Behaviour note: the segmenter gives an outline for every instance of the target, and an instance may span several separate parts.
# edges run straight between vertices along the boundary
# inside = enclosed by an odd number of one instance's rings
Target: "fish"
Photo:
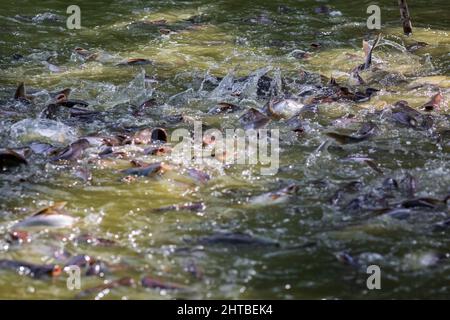
[[[367,165],[372,169],[378,173],[381,174],[383,174],[383,172],[379,167],[377,163],[371,158],[359,156],[350,156],[352,157],[343,158],[342,161],[346,161],[363,163]]]
[[[147,128],[140,130],[133,134],[132,137],[126,139],[122,141],[122,144],[128,144],[132,143],[137,144],[148,144],[152,142],[160,142],[164,143],[168,141],[168,135],[166,130],[162,128]]]
[[[14,99],[17,100],[24,102],[30,102],[35,98],[31,95],[28,95],[27,96],[25,87],[24,82],[20,82],[16,90],[14,95]]]
[[[350,253],[346,252],[338,252],[340,253],[336,253],[335,255],[338,261],[350,266],[359,268],[360,266],[360,265],[356,258],[353,257]]]
[[[219,103],[210,109],[207,113],[213,115],[215,115],[227,113],[233,113],[242,109],[243,108],[237,105],[225,102],[219,102]]]
[[[406,0],[398,0],[402,25],[404,34],[408,36],[413,33],[412,32],[412,25],[408,6]]]
[[[86,276],[96,275],[102,277],[104,276],[105,272],[107,272],[107,268],[105,263],[101,261],[97,261],[90,256],[84,254],[80,254],[69,259],[65,264],[63,270],[67,270],[69,268],[73,266],[77,266],[84,270]]]
[[[12,229],[15,230],[24,228],[35,227],[47,227],[62,228],[72,226],[78,219],[68,215],[67,216],[67,212],[64,208],[67,202],[55,202],[54,205],[43,208],[34,213],[29,217],[13,225]]]
[[[127,66],[144,65],[153,64],[153,62],[151,60],[143,58],[130,58],[117,64],[115,65],[118,66]]]
[[[67,147],[62,150],[55,156],[50,159],[51,162],[54,162],[64,160],[70,161],[71,160],[76,160],[80,159],[83,154],[84,150],[85,150],[90,147],[90,144],[88,140],[83,138],[76,141],[72,143]]]
[[[220,232],[212,235],[199,238],[197,241],[198,244],[207,245],[221,245],[244,246],[262,246],[279,247],[280,245],[279,243],[270,239],[263,238],[259,237],[255,237],[245,233],[237,232]]]
[[[274,205],[281,204],[285,202],[293,195],[299,190],[299,186],[295,184],[292,184],[282,189],[277,191],[269,192],[250,198],[248,203],[251,205]]]
[[[204,203],[202,202],[193,202],[191,203],[186,203],[179,205],[172,205],[158,208],[154,210],[154,212],[158,212],[177,211],[188,211],[201,212],[205,211],[206,207]]]
[[[110,281],[107,283],[103,284],[83,290],[77,294],[77,298],[79,298],[96,293],[99,293],[105,290],[110,289],[121,287],[132,287],[136,286],[136,283],[134,279],[130,277],[123,277],[121,278],[116,280]]]
[[[127,175],[136,176],[153,176],[157,174],[161,174],[167,171],[172,169],[173,168],[169,165],[163,162],[156,162],[143,167],[134,168],[123,170],[120,172]]]
[[[211,178],[211,176],[207,173],[203,171],[198,170],[194,168],[190,168],[186,170],[189,176],[190,177],[196,181],[202,183],[207,183]]]
[[[239,121],[244,128],[244,129],[248,130],[249,129],[259,129],[265,126],[271,121],[269,117],[264,114],[260,111],[254,108],[250,108],[249,110],[242,115],[239,119]]]
[[[409,106],[408,102],[403,100],[399,100],[401,101],[397,101],[391,109],[392,113],[392,119],[396,122],[405,126],[416,129],[426,129],[431,125],[426,121],[433,118],[427,118],[423,116],[420,112]]]
[[[267,109],[269,115],[277,119],[282,119],[291,118],[294,116],[299,114],[304,106],[303,104],[292,99],[285,99],[277,100],[273,99],[268,102]]]
[[[28,161],[26,160],[24,156],[10,149],[0,149],[0,173],[7,170],[11,168],[18,167],[24,165],[28,165]]]
[[[366,140],[375,135],[378,130],[378,128],[374,123],[370,122],[366,123],[364,123],[357,133],[358,134],[357,136],[353,136],[335,133],[334,132],[330,132],[326,133],[326,135],[334,139],[341,144],[347,144],[358,143]]]
[[[179,284],[166,282],[162,281],[163,280],[156,279],[150,276],[146,276],[141,279],[141,285],[145,288],[157,289],[164,290],[181,290],[186,289],[185,287]]]
[[[74,52],[78,54],[80,56],[86,61],[90,61],[95,60],[98,58],[98,53],[94,53],[90,51],[80,47],[76,47],[74,50]]]
[[[367,41],[363,40],[363,48],[365,55],[365,59],[364,63],[359,65],[353,69],[350,73],[350,80],[356,84],[361,85],[365,84],[365,82],[361,77],[359,73],[362,71],[369,69],[372,63],[372,57],[373,51],[378,45],[381,39],[381,33],[379,33],[376,38],[373,45],[371,47]]]
[[[160,156],[164,155],[169,154],[172,152],[172,148],[168,146],[161,146],[157,147],[151,147],[144,149],[143,153],[146,155],[153,155]]]
[[[376,38],[373,45],[371,46],[369,45],[367,41],[365,41],[363,42],[363,46],[365,54],[365,60],[364,65],[360,65],[359,68],[360,71],[369,69],[372,63],[372,58],[373,50],[378,46],[381,39],[381,33],[379,33]]]
[[[420,198],[412,199],[403,201],[401,204],[402,207],[407,208],[414,208],[418,207],[435,209],[438,205],[443,204],[443,200],[432,198],[422,197]]]
[[[422,109],[426,111],[430,111],[439,110],[440,105],[443,99],[443,97],[441,93],[439,92],[432,97],[430,101],[421,106],[421,110]]]
[[[5,269],[9,270],[13,270],[17,272],[21,275],[26,275],[34,278],[55,277],[59,276],[62,272],[62,268],[58,265],[51,264],[45,265],[40,265],[19,261],[14,260],[0,259],[0,269],[3,270]]]

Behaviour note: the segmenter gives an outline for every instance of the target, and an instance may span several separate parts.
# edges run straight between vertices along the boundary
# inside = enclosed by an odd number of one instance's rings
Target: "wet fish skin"
[[[126,60],[115,65],[118,66],[127,66],[144,65],[153,64],[153,62],[151,60],[143,58],[130,58]]]
[[[0,149],[0,173],[9,169],[10,168],[17,167],[23,165],[28,165],[28,161],[23,156],[16,152],[10,149]]]
[[[197,242],[204,245],[224,245],[243,246],[241,245],[250,246],[268,246],[279,247],[280,245],[279,243],[268,239],[261,238],[257,238],[245,233],[235,232],[224,232],[222,233],[218,233],[208,236],[200,238]]]
[[[223,114],[228,113],[233,113],[242,109],[241,107],[231,103],[223,102],[219,102],[219,103],[210,109],[207,113],[213,115]]]
[[[54,205],[43,208],[34,213],[30,216],[12,226],[13,231],[14,230],[31,227],[67,227],[73,225],[77,219],[68,215],[65,209],[66,202],[56,202]]]
[[[29,276],[34,278],[53,277],[59,276],[61,274],[62,270],[60,266],[51,264],[49,265],[39,265],[25,262],[21,261],[2,259],[0,262],[0,269],[13,270]]]
[[[93,287],[84,290],[78,293],[76,297],[79,298],[96,293],[100,292],[107,289],[111,289],[119,287],[132,287],[136,286],[135,280],[133,278],[129,277],[124,277],[119,279],[108,282],[108,283]]]
[[[268,117],[260,111],[254,108],[249,108],[248,111],[243,114],[239,119],[239,121],[244,128],[245,129],[257,129],[261,128],[265,126],[270,122],[270,118]]]
[[[185,287],[181,285],[174,283],[162,282],[164,281],[160,280],[154,278],[150,276],[146,276],[141,279],[141,285],[145,288],[157,289],[166,290],[180,290],[185,289]]]
[[[353,136],[335,133],[334,132],[330,132],[326,133],[326,135],[334,139],[341,144],[347,144],[358,143],[366,140],[375,135],[379,129],[375,124],[371,122],[366,122],[368,123],[364,123],[358,131],[357,136]]]
[[[90,142],[86,139],[82,138],[74,142],[67,147],[62,150],[55,156],[50,159],[51,162],[54,162],[62,160],[76,160],[80,159],[84,151],[85,150],[90,147]]]
[[[194,202],[192,203],[187,203],[179,205],[172,205],[158,208],[153,211],[157,212],[176,211],[186,211],[203,212],[206,208],[205,204],[202,202]]]
[[[159,173],[163,173],[166,171],[171,169],[172,168],[168,165],[162,162],[156,162],[144,167],[133,168],[124,170],[120,172],[127,175],[138,176],[152,176]]]

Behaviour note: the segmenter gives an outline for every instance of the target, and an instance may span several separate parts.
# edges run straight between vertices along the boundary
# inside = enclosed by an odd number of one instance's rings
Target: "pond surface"
[[[396,1],[381,1],[382,39],[374,50],[371,67],[359,73],[365,83],[356,85],[350,81],[352,69],[364,62],[363,39],[373,44],[378,32],[366,28],[366,10],[371,1],[167,1],[77,1],[81,9],[81,30],[66,29],[66,1],[19,1],[0,3],[0,147],[24,154],[27,164],[14,167],[6,166],[0,176],[0,299],[171,299],[175,298],[246,299],[450,298],[450,290],[450,168],[450,118],[447,102],[450,96],[450,48],[448,0],[410,1],[414,35],[403,36]],[[273,117],[266,127],[279,130],[279,169],[275,175],[261,175],[261,165],[226,164],[214,157],[200,164],[188,161],[177,163],[164,148],[152,155],[148,147],[162,148],[157,142],[110,143],[109,148],[101,138],[129,137],[142,128],[164,127],[169,134],[179,127],[193,130],[193,121],[202,121],[204,128],[242,128],[240,117],[252,107],[266,113],[266,104],[275,96],[311,106],[294,117]],[[43,277],[23,275],[25,269],[10,263],[15,260],[38,265],[65,266],[72,257],[85,254],[107,267],[98,275],[88,276],[82,268],[81,291],[68,291],[65,274]],[[21,222],[36,211],[60,202],[67,202],[63,213],[77,219],[66,225],[31,228]],[[75,161],[51,161],[68,144],[87,136],[90,144]],[[64,106],[50,112],[47,106],[56,100],[54,93],[71,87],[70,99],[85,101],[89,106],[77,105],[78,111]],[[145,177],[128,174],[134,160],[149,164],[163,161],[167,168]],[[381,267],[381,290],[367,290],[368,265]],[[241,107],[235,112],[216,114],[208,111],[222,101]],[[18,83],[25,82],[27,98],[13,99]],[[351,93],[376,88],[375,94],[357,100]],[[420,108],[438,94],[443,99],[426,111]],[[419,114],[392,106],[403,99]],[[372,132],[363,137],[357,132],[363,124],[371,124]],[[132,64],[131,58],[149,59]],[[327,99],[328,92],[340,97]],[[333,133],[341,134],[342,145]],[[329,84],[331,76],[339,85]],[[163,146],[174,147],[174,141]]]

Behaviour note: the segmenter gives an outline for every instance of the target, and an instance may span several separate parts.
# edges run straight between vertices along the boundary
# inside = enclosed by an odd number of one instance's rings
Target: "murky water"
[[[120,170],[132,167],[130,160],[172,163],[171,155],[144,155],[147,145],[130,144],[112,148],[115,154],[101,158],[97,155],[106,147],[92,144],[76,162],[49,162],[50,155],[33,152],[27,157],[28,164],[0,173],[0,259],[25,261],[29,263],[64,265],[68,255],[86,254],[109,265],[103,276],[81,276],[82,290],[125,277],[132,277],[136,283],[83,294],[66,289],[66,275],[35,279],[14,270],[0,270],[0,298],[106,298],[110,299],[201,298],[299,298],[450,298],[450,278],[449,203],[444,200],[450,193],[449,121],[450,63],[449,11],[447,1],[411,1],[414,35],[408,38],[402,35],[396,1],[380,1],[383,39],[375,50],[371,69],[360,73],[366,84],[359,87],[380,89],[367,101],[315,101],[318,110],[300,115],[301,130],[294,131],[287,121],[272,119],[267,128],[280,130],[280,169],[275,176],[262,176],[258,165],[226,165],[214,159],[203,165],[172,166],[175,170],[149,177],[128,178]],[[124,135],[141,128],[160,126],[171,132],[178,127],[193,128],[188,119],[201,120],[205,126],[224,129],[242,127],[238,119],[250,106],[261,110],[270,98],[257,94],[257,80],[264,75],[273,79],[272,88],[306,104],[312,101],[318,86],[325,86],[332,75],[340,85],[348,87],[349,72],[364,61],[361,40],[376,38],[366,27],[366,8],[372,1],[217,1],[111,1],[80,1],[82,30],[66,30],[66,1],[18,1],[0,4],[0,148],[21,148],[39,140],[61,148],[81,137]],[[28,230],[29,241],[11,241],[12,226],[40,209],[65,200],[67,212],[78,219],[72,227]],[[89,110],[102,112],[92,116],[70,116],[66,108],[51,120],[42,120],[42,111],[53,98],[53,92],[71,87],[70,98],[87,101]],[[440,91],[444,100],[420,125],[396,122],[390,106],[401,99],[417,110]],[[378,133],[363,142],[340,145],[325,133],[353,133],[369,121],[376,124]],[[200,240],[220,232],[241,232],[271,243],[250,244]],[[294,184],[299,189],[282,202],[251,205],[253,197]],[[381,290],[366,289],[366,267],[375,264],[381,267]],[[146,276],[181,287],[177,289],[143,288],[139,281]],[[207,112],[219,102],[230,102],[243,108],[237,112],[215,115]],[[34,102],[12,100],[18,83],[23,81]],[[196,210],[155,210],[164,206],[203,202]],[[145,58],[153,62],[145,65],[116,66],[127,58]],[[187,170],[194,168],[208,174],[210,179],[192,178]],[[96,55],[88,58],[73,51],[79,46]],[[315,8],[325,3],[331,7],[328,13],[315,13]],[[254,76],[234,83],[234,90],[226,82],[250,75]],[[152,99],[152,106],[140,109],[135,106]],[[411,50],[417,42],[425,42],[429,45]],[[177,115],[184,115],[184,122],[175,121]],[[317,149],[326,140],[328,147]]]

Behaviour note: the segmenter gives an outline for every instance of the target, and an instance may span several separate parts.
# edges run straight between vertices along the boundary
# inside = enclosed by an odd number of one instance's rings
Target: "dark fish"
[[[141,285],[145,288],[157,289],[166,290],[180,290],[185,289],[185,287],[181,285],[173,283],[164,282],[161,280],[156,279],[149,276],[146,276],[141,279]]]
[[[98,261],[87,255],[82,254],[73,257],[68,260],[65,264],[65,268],[72,266],[77,266],[85,271],[85,275],[88,276],[94,275],[102,277],[107,272],[107,268],[104,262]]]
[[[362,64],[354,68],[350,73],[350,75],[351,79],[359,85],[365,84],[364,80],[361,78],[359,72],[369,69],[372,63],[372,57],[373,51],[378,45],[381,39],[381,33],[379,33],[374,43],[371,47],[368,42],[364,40],[363,43],[363,48],[365,55],[365,62]]]
[[[29,102],[33,100],[33,96],[29,95],[26,94],[26,92],[25,87],[23,82],[21,82],[18,86],[15,92],[14,97],[15,100],[19,100],[25,102]]]
[[[119,287],[134,287],[136,284],[134,279],[130,277],[124,277],[119,279],[108,282],[108,283],[93,287],[86,289],[82,291],[78,294],[77,295],[78,298],[82,297],[96,293],[98,293],[108,289],[111,289]]]
[[[330,137],[334,139],[341,144],[345,144],[358,143],[366,140],[373,136],[377,133],[379,129],[377,125],[371,122],[366,122],[368,123],[364,123],[358,131],[356,136],[352,136],[341,134],[330,132],[325,134]]]
[[[142,167],[127,169],[120,172],[127,175],[140,176],[151,176],[164,173],[165,171],[172,170],[170,166],[162,162],[157,162],[144,167]]]
[[[335,255],[338,261],[350,266],[359,268],[360,266],[359,262],[351,255],[347,252],[340,252],[336,254]]]
[[[117,64],[117,66],[126,66],[143,65],[151,64],[154,63],[150,60],[142,58],[130,58],[126,60]]]
[[[10,260],[2,259],[0,262],[0,269],[13,270],[17,272],[21,275],[26,275],[34,278],[53,277],[59,276],[61,274],[62,270],[60,266],[51,264],[47,265],[40,265],[19,261]]]
[[[244,129],[258,129],[263,127],[269,123],[270,122],[270,118],[258,110],[254,108],[251,108],[239,118],[240,123],[243,125]]]
[[[187,203],[179,205],[172,205],[158,208],[153,211],[157,212],[176,211],[186,211],[203,212],[206,208],[205,204],[202,202],[194,202],[192,203]]]
[[[214,115],[228,113],[232,113],[238,111],[242,109],[241,107],[230,103],[224,102],[220,102],[208,111],[208,114]]]
[[[187,171],[188,175],[195,180],[201,183],[205,183],[209,181],[211,178],[211,177],[208,173],[192,168],[188,168]]]
[[[10,168],[17,167],[23,165],[27,165],[28,163],[26,159],[23,156],[16,152],[12,150],[8,149],[0,149],[0,173],[9,169]]]
[[[248,234],[237,232],[227,232],[223,233],[218,233],[198,239],[198,243],[204,245],[227,245],[240,246],[244,245],[249,246],[270,246],[279,247],[280,245],[279,243],[272,240],[258,237],[254,237]]]
[[[430,101],[429,101],[420,107],[426,111],[440,110],[439,109],[439,107],[443,99],[443,97],[441,93],[438,93],[432,97]]]
[[[151,133],[151,141],[154,142],[161,142],[166,143],[168,140],[168,136],[166,130],[162,128],[154,128]]]
[[[365,157],[355,156],[357,157],[350,157],[342,159],[343,161],[347,161],[363,163],[367,165],[372,169],[378,173],[383,174],[383,172],[379,167],[377,163],[371,158]]]
[[[401,20],[404,34],[409,36],[412,32],[412,27],[410,15],[408,6],[406,0],[398,0],[400,12]]]
[[[437,207],[441,204],[443,204],[443,201],[438,199],[432,198],[417,198],[415,199],[408,200],[401,202],[401,206],[405,208],[417,208],[415,207],[429,208],[433,209]]]
[[[75,160],[80,159],[85,149],[89,148],[90,144],[88,140],[86,139],[79,139],[71,144],[67,147],[60,151],[56,156],[51,158],[50,161],[53,162],[63,160]]]
[[[433,118],[429,115],[424,115],[420,112],[409,106],[407,101],[402,100],[395,103],[391,109],[392,113],[392,119],[396,122],[408,127],[419,130],[427,130],[431,128],[434,122]]]

